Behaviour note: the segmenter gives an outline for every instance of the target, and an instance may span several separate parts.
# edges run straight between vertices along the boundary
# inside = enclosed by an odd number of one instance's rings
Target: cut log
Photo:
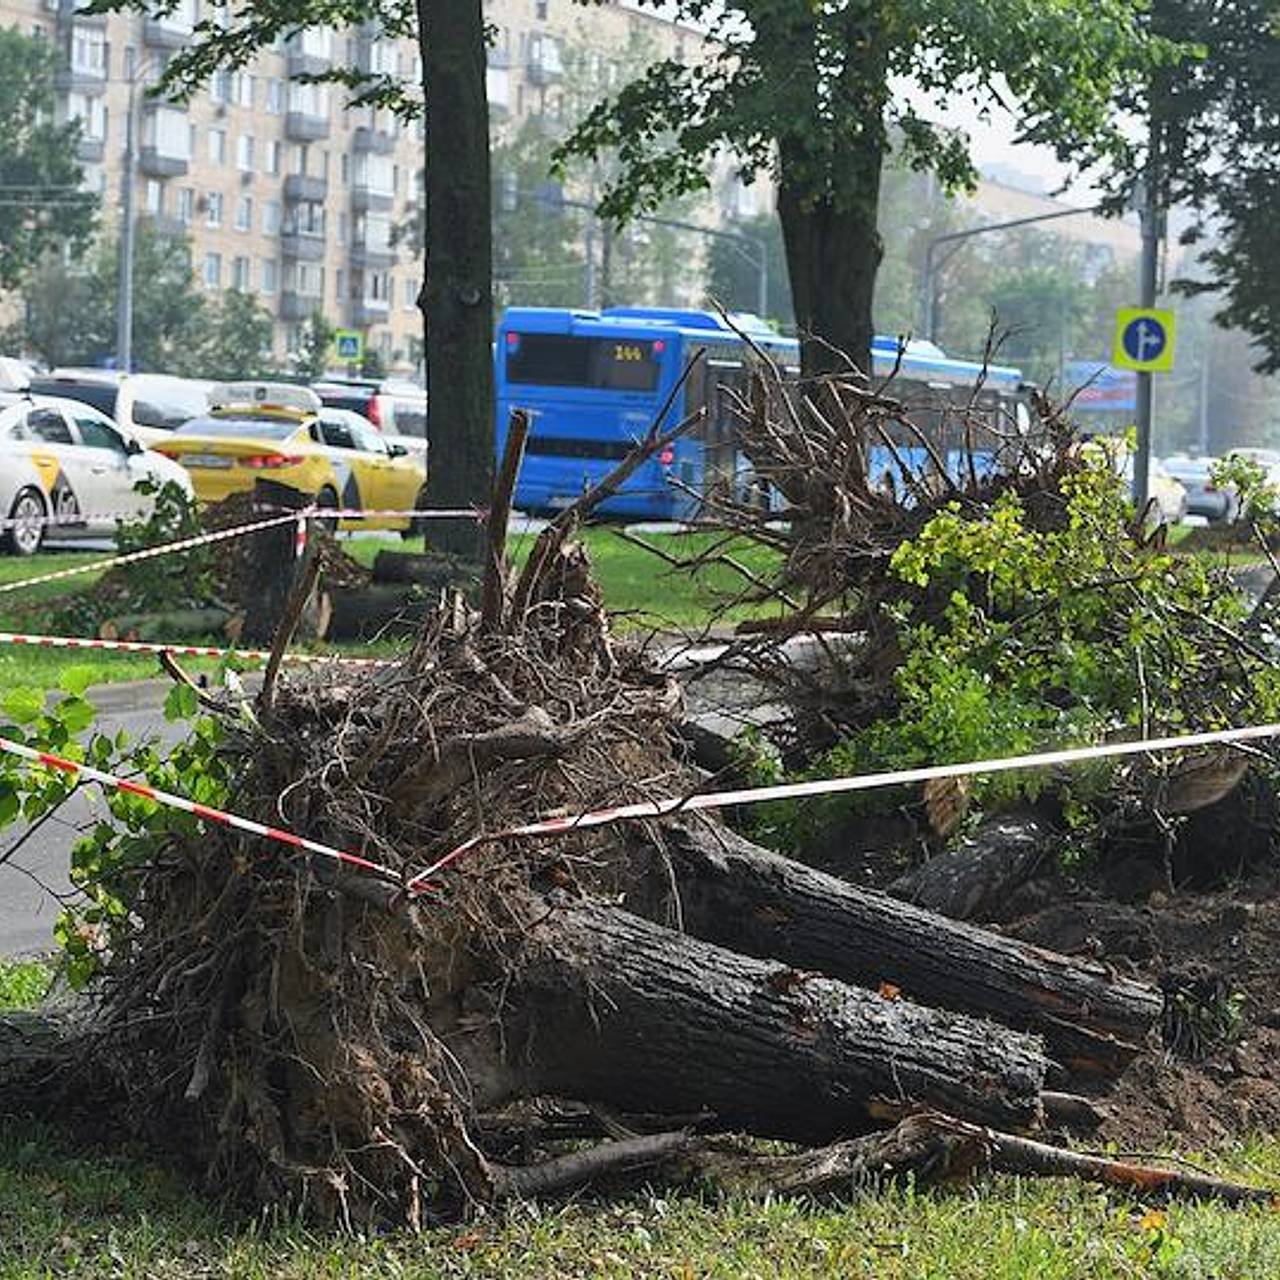
[[[374,583],[403,586],[416,585],[435,591],[474,586],[476,567],[460,563],[456,558],[439,554],[408,553],[383,550],[377,553],[373,567]]]
[[[100,624],[98,631],[99,638],[110,640],[124,639],[151,642],[217,635],[224,632],[231,615],[229,610],[217,607],[174,610],[166,612],[124,615],[109,619]]]
[[[991,1018],[1043,1034],[1053,1057],[1069,1077],[1113,1077],[1138,1053],[1162,1014],[1161,993],[1140,983],[1116,977],[1100,964],[1043,950],[869,891],[764,850],[723,827],[705,822],[672,825],[666,846],[679,889],[683,926],[691,933],[722,946],[872,988],[888,983],[914,1001]]]
[[[981,825],[973,835],[963,840],[955,848],[942,852],[891,883],[888,893],[956,920],[997,920],[1010,893],[1034,875],[1052,845],[1049,834],[1034,818],[1000,818]]]
[[[608,906],[564,899],[532,929],[528,955],[506,994],[503,1015],[510,1078],[501,1084],[512,1094],[548,1093],[598,1099],[609,1105],[667,1112],[712,1112],[719,1126],[801,1141],[824,1140],[876,1127],[875,1106],[883,1101],[934,1106],[977,1121],[1025,1129],[1040,1123],[1040,1095],[1047,1066],[1039,1039],[985,1021],[931,1009],[764,960],[745,957]]]
[[[416,633],[434,602],[419,589],[411,586],[374,585],[369,587],[350,589],[330,589],[326,594],[318,615],[325,620],[325,629],[320,638],[330,641],[365,641],[381,637],[404,636]]]

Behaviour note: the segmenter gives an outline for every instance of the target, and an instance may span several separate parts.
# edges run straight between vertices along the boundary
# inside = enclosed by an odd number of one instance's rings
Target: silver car
[[[138,482],[147,478],[159,485],[171,481],[191,496],[191,479],[180,465],[146,448],[97,409],[76,400],[10,393],[0,395],[0,545],[12,553],[24,556],[36,553],[47,536],[58,539],[113,536],[118,516],[144,518],[152,509],[154,498],[136,492]]]

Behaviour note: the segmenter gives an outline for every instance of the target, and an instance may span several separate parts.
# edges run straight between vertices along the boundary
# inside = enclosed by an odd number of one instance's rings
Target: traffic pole
[[[1157,293],[1158,257],[1161,229],[1160,187],[1157,157],[1160,133],[1153,116],[1150,126],[1147,170],[1142,186],[1140,209],[1142,248],[1140,271],[1140,307],[1148,309],[1155,307]],[[1133,483],[1133,494],[1136,511],[1141,515],[1148,501],[1153,432],[1153,375],[1148,369],[1137,372],[1136,403],[1136,428],[1137,436]]]

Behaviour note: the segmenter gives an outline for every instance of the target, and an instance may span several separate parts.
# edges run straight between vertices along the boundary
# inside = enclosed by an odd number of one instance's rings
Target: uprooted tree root
[[[612,638],[584,548],[570,539],[578,509],[544,533],[514,583],[495,539],[481,614],[443,609],[402,660],[371,673],[338,667],[269,679],[255,707],[226,710],[221,749],[235,779],[227,807],[331,842],[386,868],[380,875],[249,843],[221,828],[173,835],[145,865],[124,870],[131,923],[106,956],[92,1023],[80,1036],[115,1114],[248,1206],[288,1203],[324,1222],[423,1222],[518,1195],[554,1194],[592,1179],[636,1173],[745,1188],[832,1193],[891,1172],[943,1178],[990,1166],[1083,1174],[1150,1192],[1188,1189],[1177,1175],[1107,1170],[1027,1139],[1062,1102],[1045,1085],[1072,1065],[1050,1060],[1039,1032],[1056,1028],[1089,1064],[1124,1062],[1160,1018],[1159,994],[1078,961],[1028,949],[896,903],[881,962],[840,945],[855,920],[877,928],[876,905],[804,868],[693,822],[572,829],[547,842],[499,836],[534,815],[690,792],[701,784],[674,747],[678,692]],[[772,1155],[693,1132],[750,1133],[821,1148]],[[413,876],[480,832],[492,835],[413,894]],[[33,1068],[6,1064],[6,1027],[0,1022],[0,1091],[19,1100]],[[1266,1194],[1202,1181],[1190,1192],[1242,1199]],[[973,972],[982,995],[973,998],[955,973]],[[747,887],[735,898],[716,877]]]

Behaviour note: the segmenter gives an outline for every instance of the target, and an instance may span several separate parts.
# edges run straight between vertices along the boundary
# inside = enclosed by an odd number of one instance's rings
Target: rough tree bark
[[[1038,1123],[1046,1063],[1039,1040],[983,1020],[933,1010],[769,961],[748,958],[599,903],[564,899],[533,928],[527,959],[507,992],[502,1016],[509,1078],[478,1072],[498,1095],[550,1093],[666,1112],[712,1112],[718,1125],[794,1140],[820,1140],[876,1127],[876,1103],[933,1106],[977,1121],[1022,1129]],[[482,1106],[502,1099],[477,1098]]]
[[[719,945],[874,988],[889,982],[910,999],[982,1016],[1043,1033],[1054,1058],[1070,1074],[1084,1077],[1113,1076],[1136,1054],[1162,1014],[1162,997],[1152,988],[1113,976],[1099,964],[1046,951],[853,886],[842,880],[764,850],[723,827],[691,823],[672,826],[666,845],[679,895],[684,928]]]
[[[492,488],[494,407],[489,154],[485,26],[480,0],[417,0],[426,107],[426,221],[425,280],[420,300],[426,326],[429,455],[427,503],[433,507],[485,506]],[[429,522],[430,547],[480,561],[482,528],[471,520]]]

